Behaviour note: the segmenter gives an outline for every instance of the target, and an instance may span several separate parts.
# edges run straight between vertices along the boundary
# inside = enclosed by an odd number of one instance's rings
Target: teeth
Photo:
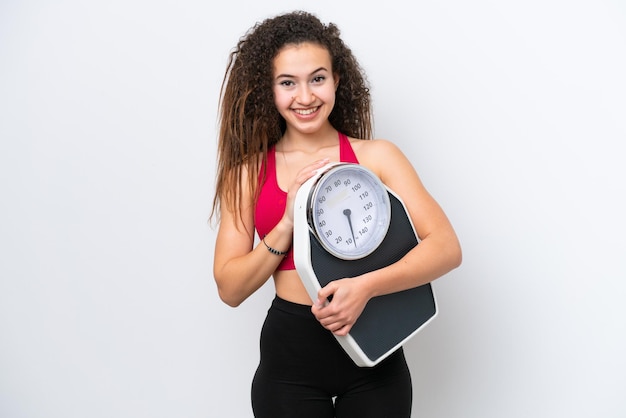
[[[315,112],[318,108],[319,107],[314,107],[316,108],[308,109],[294,109],[295,112],[301,115],[309,115]]]

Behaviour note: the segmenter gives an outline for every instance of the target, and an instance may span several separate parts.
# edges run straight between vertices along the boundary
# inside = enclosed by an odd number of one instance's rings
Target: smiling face
[[[328,118],[333,108],[335,101],[335,94],[338,78],[333,74],[330,54],[325,48],[317,44],[309,43],[285,46],[274,59],[273,80],[273,89],[275,104],[279,112],[285,120],[287,125],[287,130],[294,129],[305,134],[315,133],[329,123]]]

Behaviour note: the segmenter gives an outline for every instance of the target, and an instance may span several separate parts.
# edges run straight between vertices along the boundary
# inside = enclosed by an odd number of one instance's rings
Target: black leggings
[[[412,397],[411,377],[401,348],[374,367],[358,367],[347,355],[331,333],[323,328],[311,313],[310,306],[292,303],[277,297],[273,302],[262,329],[260,345],[261,350],[260,363],[252,383],[252,405],[255,418],[357,418],[409,418],[411,413]]]

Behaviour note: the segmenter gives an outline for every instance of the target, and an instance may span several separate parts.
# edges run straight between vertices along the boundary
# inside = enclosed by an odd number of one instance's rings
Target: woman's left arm
[[[380,177],[383,182],[401,198],[405,205],[420,240],[419,244],[398,261],[387,267],[367,273],[357,277],[334,280],[318,292],[318,300],[311,310],[323,326],[338,335],[346,335],[371,298],[412,288],[428,283],[442,276],[460,265],[462,257],[461,249],[456,233],[444,212],[436,201],[426,190],[413,166],[399,148],[389,141],[376,140],[360,143],[357,154],[361,164],[369,168]],[[332,294],[332,302],[325,303]]]

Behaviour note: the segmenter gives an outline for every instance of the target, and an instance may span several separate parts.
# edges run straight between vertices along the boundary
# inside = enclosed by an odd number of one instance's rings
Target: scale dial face
[[[385,237],[389,227],[391,215],[390,201],[387,189],[382,182],[373,172],[361,165],[349,163],[344,163],[333,166],[320,176],[309,195],[309,224],[319,242],[328,252],[341,259],[354,260],[362,258],[372,253],[381,243]]]

